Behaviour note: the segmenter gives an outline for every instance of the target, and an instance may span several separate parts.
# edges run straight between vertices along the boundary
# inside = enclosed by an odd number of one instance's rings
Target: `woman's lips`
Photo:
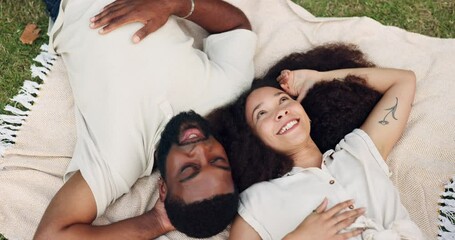
[[[294,119],[288,122],[284,125],[282,127],[277,133],[277,135],[281,135],[286,133],[288,131],[292,129],[299,123],[299,119]]]

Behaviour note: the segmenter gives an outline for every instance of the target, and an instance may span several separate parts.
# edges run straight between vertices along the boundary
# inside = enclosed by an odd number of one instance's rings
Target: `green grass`
[[[311,1],[307,0],[292,0],[297,4],[301,5],[316,16],[325,17],[339,17],[362,16],[368,16],[373,18],[383,24],[397,26],[410,31],[441,38],[455,38],[455,1],[451,0],[316,0]]]
[[[316,16],[331,17],[369,16],[386,25],[394,25],[410,31],[436,37],[449,38],[455,38],[455,1],[451,0],[337,0],[292,0],[308,10]],[[46,34],[48,19],[45,13],[45,8],[41,0],[0,0],[0,114],[4,113],[3,109],[11,97],[16,95],[23,81],[30,78],[30,67],[32,60],[39,52],[39,47],[49,40]],[[42,30],[41,36],[32,45],[24,45],[18,40],[27,23],[36,23]],[[0,240],[5,240],[4,236],[0,234]]]
[[[24,79],[30,79],[30,67],[32,60],[39,52],[40,45],[47,42],[48,38],[46,34],[48,20],[45,13],[45,9],[42,0],[0,0],[0,115],[11,97],[16,95]],[[451,0],[338,0],[292,0],[304,7],[316,16],[369,16],[384,24],[397,26],[410,31],[436,37],[455,38],[455,1]],[[27,23],[36,23],[42,30],[41,37],[32,45],[23,45],[19,40],[20,34]]]
[[[24,80],[31,79],[30,66],[34,57],[40,52],[39,48],[42,44],[47,42],[48,38],[46,34],[48,22],[44,5],[41,0],[0,0],[0,113],[3,113],[4,107],[10,98],[16,95]],[[40,36],[33,45],[25,45],[20,42],[19,38],[24,28],[29,23],[36,23],[41,30]]]

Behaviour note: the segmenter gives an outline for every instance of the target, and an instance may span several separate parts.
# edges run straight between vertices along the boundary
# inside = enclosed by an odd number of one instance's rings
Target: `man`
[[[164,202],[166,211],[172,224],[178,229],[188,235],[199,238],[212,236],[222,231],[234,218],[237,212],[239,197],[234,187],[229,161],[224,148],[212,134],[207,121],[199,115],[191,111],[180,113],[170,120],[163,132],[157,152],[157,164],[163,179],[160,183],[160,200]]]
[[[116,199],[128,191],[138,178],[150,174],[154,163],[154,155],[161,131],[172,116],[176,113],[193,109],[202,114],[231,100],[238,93],[249,86],[253,78],[252,62],[257,37],[251,32],[248,20],[240,10],[222,1],[214,0],[199,0],[195,3],[190,0],[119,0],[107,6],[109,0],[64,0],[61,5],[60,12],[50,35],[51,48],[61,55],[67,68],[75,102],[77,130],[77,141],[72,159],[68,167],[64,185],[55,196],[46,210],[35,235],[35,239],[148,239],[157,237],[172,229],[160,200],[153,210],[140,216],[102,227],[91,226],[92,222]],[[204,52],[192,47],[193,39],[185,35],[177,23],[176,16],[184,17],[198,24],[212,34],[205,41]],[[188,181],[182,181],[183,203],[190,204],[233,192],[232,184],[225,183],[208,191],[188,191],[189,196],[185,195]],[[102,36],[89,27],[92,18],[92,29],[104,25],[102,33],[106,33],[128,22],[141,22],[145,25],[135,23],[126,25],[106,35]],[[210,184],[217,182],[197,182],[191,186]],[[129,39],[134,33],[133,42],[141,44],[133,44]],[[178,191],[169,187],[170,192]]]

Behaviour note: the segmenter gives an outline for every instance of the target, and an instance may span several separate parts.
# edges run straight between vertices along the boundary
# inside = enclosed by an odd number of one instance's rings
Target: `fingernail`
[[[104,33],[104,29],[102,28],[98,31],[100,34]]]
[[[91,20],[89,21],[94,22],[95,21],[95,17],[93,17],[89,19]]]
[[[138,43],[140,40],[140,38],[136,35],[134,36],[133,37],[133,41],[134,43]]]
[[[92,22],[90,25],[91,28],[94,28],[95,26],[94,22],[93,24]]]

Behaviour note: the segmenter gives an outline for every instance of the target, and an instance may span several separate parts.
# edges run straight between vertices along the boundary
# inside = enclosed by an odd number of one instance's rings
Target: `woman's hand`
[[[139,22],[145,25],[133,35],[133,42],[137,43],[151,33],[155,31],[165,24],[170,16],[175,13],[176,9],[175,4],[170,4],[174,1],[158,0],[117,0],[112,3],[104,7],[102,11],[90,20],[91,22],[90,27],[95,29],[97,28],[104,27],[100,31],[100,33],[105,34],[110,32],[124,25],[135,22]]]
[[[293,70],[295,71],[287,70],[283,70],[277,80],[282,88],[291,96],[298,96],[297,101],[301,102],[301,101],[312,86],[319,81],[323,80],[322,79],[319,72],[315,70],[304,69],[300,70]]]
[[[287,235],[283,240],[290,240],[297,239],[301,240],[306,239],[329,240],[345,240],[357,236],[362,233],[363,229],[358,229],[342,233],[340,231],[351,225],[355,220],[366,211],[362,208],[341,212],[346,209],[352,207],[353,201],[349,200],[338,204],[327,210],[326,209],[328,202],[326,198],[324,201],[308,216],[305,219],[295,230]]]

